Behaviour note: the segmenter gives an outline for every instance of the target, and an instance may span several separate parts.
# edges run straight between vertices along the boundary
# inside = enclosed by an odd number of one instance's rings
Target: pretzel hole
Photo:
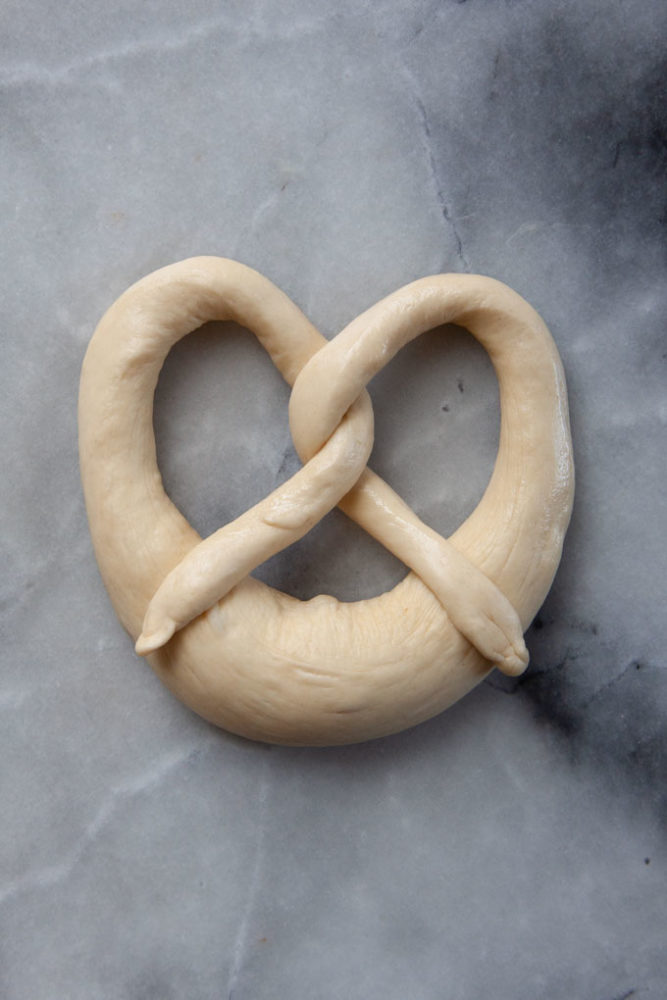
[[[168,355],[155,394],[154,421],[159,465],[167,493],[203,538],[267,495],[301,466],[291,443],[288,421],[289,389],[253,333],[233,323],[208,323],[179,342]],[[370,464],[431,527],[449,536],[476,506],[491,475],[498,444],[499,410],[497,382],[486,352],[465,330],[451,326],[426,333],[405,347],[369,385],[375,411],[375,445]],[[335,509],[301,540],[255,569],[253,576],[302,600],[327,593],[347,602],[371,597],[390,589],[406,574],[406,567],[342,513]]]
[[[291,445],[287,411],[290,390],[254,335],[243,327],[231,322],[209,322],[180,340],[169,353],[160,374],[154,404],[154,424],[158,462],[167,494],[202,537],[208,536],[261,499],[292,472],[292,467],[280,469],[286,445]]]
[[[498,383],[488,354],[469,332],[461,327],[450,324],[425,333],[403,348],[396,357],[369,385],[375,412],[375,444],[370,463],[375,471],[390,484],[426,523],[445,537],[450,536],[476,507],[485,490],[493,470],[499,442],[500,412]]]

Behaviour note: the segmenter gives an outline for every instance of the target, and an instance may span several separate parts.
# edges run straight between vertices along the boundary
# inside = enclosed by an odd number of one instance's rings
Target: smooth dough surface
[[[346,744],[399,731],[441,712],[477,684],[493,665],[515,675],[528,664],[522,634],[543,602],[558,565],[571,510],[574,479],[565,384],[558,352],[542,319],[521,297],[494,279],[471,275],[440,275],[416,281],[379,302],[328,343],[289,299],[260,274],[234,261],[202,256],[166,267],[137,282],[105,314],[93,336],[83,364],[79,402],[80,462],[91,533],[100,570],[118,617],[160,678],[177,696],[206,719],[248,738],[295,745]],[[235,320],[255,333],[292,389],[289,425],[304,468],[255,507],[203,541],[165,494],[157,465],[152,418],[154,389],[168,349],[184,335],[211,320]],[[426,526],[389,486],[365,466],[373,444],[372,407],[364,386],[410,339],[451,321],[468,328],[489,352],[499,381],[501,409],[500,443],[493,474],[479,506],[447,541]],[[413,570],[391,591],[369,600],[345,604],[325,595],[303,603],[254,579],[249,572],[301,536],[337,504]]]

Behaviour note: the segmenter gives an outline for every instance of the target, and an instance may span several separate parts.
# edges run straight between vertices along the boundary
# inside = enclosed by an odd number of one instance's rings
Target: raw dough
[[[509,674],[520,673],[529,662],[522,635],[544,599],[558,565],[572,506],[573,472],[566,392],[561,363],[551,336],[537,313],[513,291],[491,278],[468,275],[440,275],[416,281],[380,301],[328,343],[284,294],[258,273],[234,261],[202,256],[163,268],[130,287],[101,319],[83,363],[79,407],[81,469],[91,532],[100,570],[119,618],[165,684],[200,715],[229,730],[256,739],[293,745],[350,743],[398,731],[439,713],[477,684],[494,664]],[[210,320],[233,320],[252,329],[292,388],[289,425],[304,468],[262,502],[203,542],[165,494],[157,465],[152,420],[153,393],[167,352],[180,337]],[[450,321],[467,327],[489,352],[499,380],[501,405],[500,445],[492,478],[478,507],[448,541],[426,526],[387,484],[365,467],[373,442],[372,407],[364,386],[405,344],[420,334]],[[247,575],[261,562],[301,537],[336,504],[413,569],[395,589],[371,600],[345,604],[325,595],[303,603]]]

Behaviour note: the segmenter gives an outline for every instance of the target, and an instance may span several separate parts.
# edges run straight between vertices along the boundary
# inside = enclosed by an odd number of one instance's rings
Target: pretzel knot
[[[556,346],[538,314],[514,292],[494,279],[468,275],[439,275],[414,282],[373,306],[328,343],[287,297],[261,275],[234,261],[197,257],[158,271],[128,289],[101,320],[83,363],[79,410],[81,466],[92,536],[101,571],[119,617],[157,673],[177,695],[211,721],[252,738],[297,744],[350,742],[395,731],[435,714],[473,687],[493,664],[508,674],[522,673],[529,660],[522,633],[543,601],[558,564],[572,505],[573,473],[565,385]],[[186,333],[212,319],[232,319],[253,330],[292,389],[289,408],[291,435],[304,467],[266,498],[203,541],[165,495],[156,461],[151,402],[161,366],[170,347]],[[366,466],[373,444],[373,411],[365,386],[404,345],[423,332],[452,321],[467,327],[489,352],[499,380],[501,403],[500,447],[492,478],[477,509],[448,541],[423,523],[394,491]],[[345,605],[328,596],[301,603],[248,576],[255,567],[302,537],[336,505],[413,570],[393,591],[372,600]]]

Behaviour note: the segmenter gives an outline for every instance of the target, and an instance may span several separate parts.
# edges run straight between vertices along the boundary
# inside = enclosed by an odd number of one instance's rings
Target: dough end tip
[[[520,676],[526,669],[529,663],[529,654],[524,642],[522,640],[520,645],[508,648],[502,660],[496,664],[497,668],[503,673],[508,676],[515,677]]]
[[[171,621],[166,621],[162,627],[149,633],[142,632],[135,644],[135,652],[140,656],[144,657],[156,651],[164,646],[171,638],[175,631],[175,623]]]

